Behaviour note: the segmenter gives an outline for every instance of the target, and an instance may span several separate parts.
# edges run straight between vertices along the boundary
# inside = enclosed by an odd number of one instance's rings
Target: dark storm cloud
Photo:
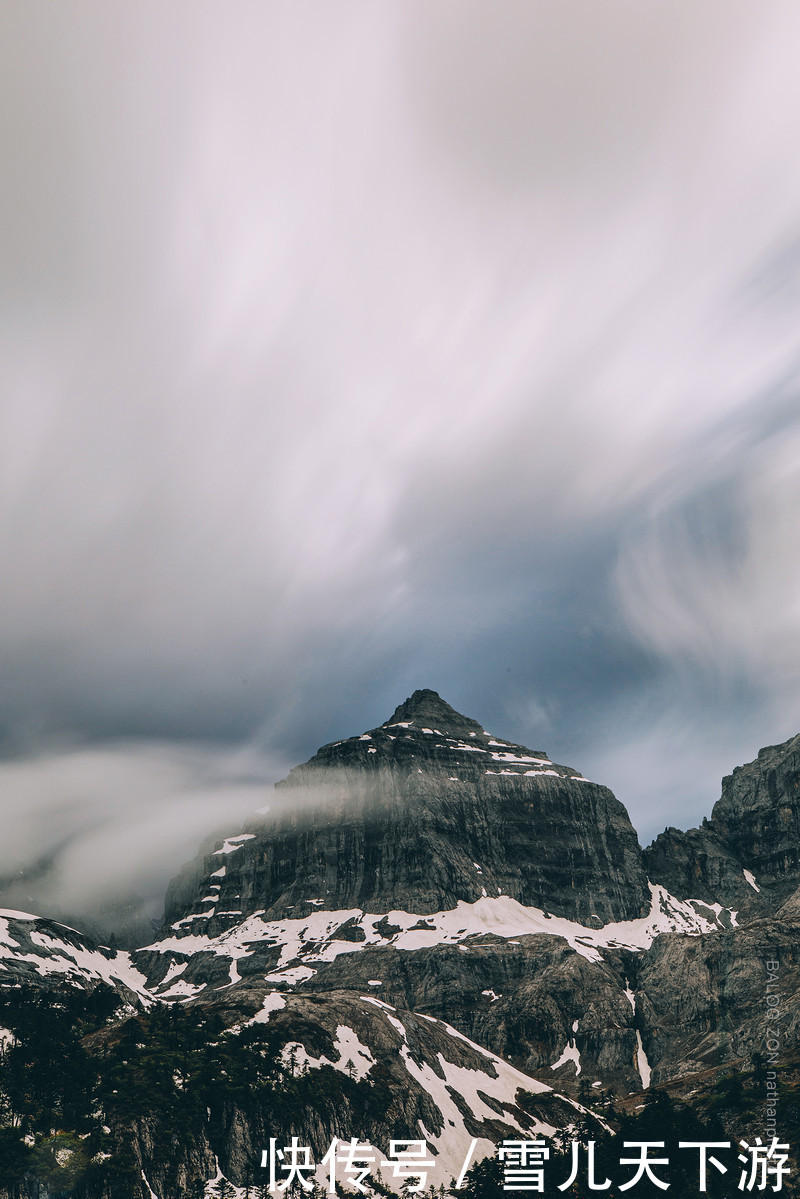
[[[123,9],[85,1],[55,12],[13,3],[0,16],[15,53],[0,82],[4,128],[2,377],[5,402],[0,450],[3,580],[1,703],[8,767],[3,817],[24,841],[36,829],[20,820],[26,768],[35,790],[55,737],[66,734],[115,778],[103,741],[177,738],[204,753],[239,740],[288,761],[384,719],[415,686],[431,686],[496,730],[540,746],[615,787],[643,830],[697,819],[709,809],[724,770],[800,727],[797,533],[800,502],[800,425],[797,414],[800,205],[800,93],[793,53],[800,19],[790,3],[547,3],[312,6],[149,4]]]

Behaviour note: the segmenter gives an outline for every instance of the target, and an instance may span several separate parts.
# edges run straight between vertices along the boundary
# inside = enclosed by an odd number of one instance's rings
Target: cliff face
[[[648,876],[681,898],[691,896],[719,902],[738,911],[740,919],[775,913],[800,886],[800,734],[782,744],[762,749],[755,761],[739,767],[723,779],[721,797],[714,806],[711,818],[700,828],[684,832],[669,828],[644,852]]]
[[[738,767],[723,780],[721,797],[713,809],[711,822],[754,878],[755,883],[768,895],[773,905],[780,905],[800,884],[800,734],[782,744],[762,749],[754,762]]]
[[[397,909],[429,914],[488,896],[508,895],[522,903],[593,926],[644,915],[651,904],[638,841],[625,809],[607,788],[583,779],[577,771],[551,762],[545,753],[495,738],[429,691],[418,691],[383,725],[357,737],[326,746],[277,786],[276,813],[248,829],[235,852],[210,854],[202,869],[179,880],[167,896],[167,924],[197,915],[207,929],[221,931],[226,920],[264,911],[271,920],[314,911],[358,908],[382,914]]]

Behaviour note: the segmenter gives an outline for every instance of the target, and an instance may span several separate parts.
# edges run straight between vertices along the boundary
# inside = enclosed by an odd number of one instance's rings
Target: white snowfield
[[[262,1023],[268,1023],[272,1013],[286,1008],[286,1000],[284,995],[278,991],[273,991],[264,999],[261,1010],[244,1026]]]
[[[651,1075],[651,1069],[643,1044],[640,1030],[637,1027],[636,1032],[637,1045],[636,1056],[636,1063],[642,1084],[643,1089],[648,1089],[650,1085]],[[631,1005],[634,1015],[636,1012],[636,998],[630,987],[626,987],[625,993]]]
[[[332,1060],[323,1055],[318,1058],[311,1057],[300,1042],[288,1042],[282,1051],[282,1058],[285,1065],[291,1060],[300,1068],[307,1064],[311,1069],[327,1065],[347,1074],[359,1081],[364,1078],[376,1063],[368,1047],[362,1044],[354,1030],[345,1025],[338,1025],[334,1047],[338,1055],[337,1060]]]
[[[555,1062],[551,1064],[550,1069],[555,1070],[570,1061],[574,1064],[576,1078],[581,1072],[580,1052],[577,1047],[574,1037],[566,1045],[561,1055]]]
[[[637,1052],[636,1056],[637,1064],[637,1068],[639,1072],[643,1089],[648,1089],[650,1085],[651,1073],[651,1069],[642,1042],[641,1032],[637,1028],[636,1032],[637,1044]]]
[[[242,834],[226,839],[220,849],[214,851],[214,856],[231,853],[241,848],[244,843],[249,840],[254,839],[255,834]]]

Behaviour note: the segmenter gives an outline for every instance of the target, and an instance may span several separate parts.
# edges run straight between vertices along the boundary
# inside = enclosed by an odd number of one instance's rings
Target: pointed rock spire
[[[397,708],[392,716],[382,727],[408,722],[417,727],[428,727],[444,734],[463,736],[472,733],[483,733],[482,726],[475,720],[458,712],[432,689],[418,689]]]

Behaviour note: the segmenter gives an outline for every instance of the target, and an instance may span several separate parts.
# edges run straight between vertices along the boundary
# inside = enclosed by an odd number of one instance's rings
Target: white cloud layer
[[[0,877],[6,890],[21,904],[33,898],[36,911],[75,915],[103,910],[116,900],[142,899],[148,916],[159,918],[166,884],[209,834],[238,832],[241,822],[270,801],[271,785],[283,772],[281,766],[245,749],[225,753],[194,745],[139,743],[63,747],[32,759],[0,762]]]

